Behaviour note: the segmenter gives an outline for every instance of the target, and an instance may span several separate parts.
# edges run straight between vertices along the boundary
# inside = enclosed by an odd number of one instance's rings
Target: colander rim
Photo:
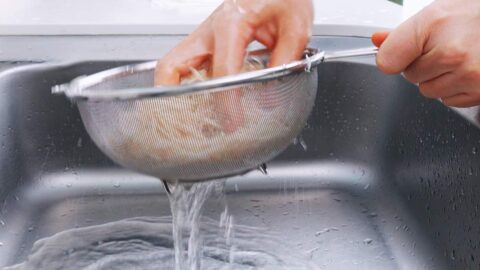
[[[122,66],[109,69],[86,76],[81,76],[74,79],[70,82],[52,87],[52,93],[57,94],[64,94],[69,98],[73,100],[94,100],[92,101],[125,100],[158,97],[178,96],[178,95],[209,92],[222,91],[248,83],[258,82],[276,79],[295,73],[302,72],[309,72],[325,59],[325,52],[311,48],[307,48],[304,55],[304,59],[279,66],[227,76],[190,84],[169,86],[140,88],[134,88],[98,90],[88,90],[88,88],[125,73],[133,73],[151,70],[155,68],[157,61],[151,61],[135,64]],[[255,53],[268,53],[268,50],[259,50]]]

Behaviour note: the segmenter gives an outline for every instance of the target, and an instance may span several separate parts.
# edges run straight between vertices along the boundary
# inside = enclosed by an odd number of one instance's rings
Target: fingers
[[[264,46],[270,50],[273,50],[276,44],[276,37],[275,35],[276,31],[272,25],[272,27],[264,26],[263,26],[256,31],[255,36],[255,40],[259,42],[264,45]]]
[[[388,36],[390,32],[384,31],[386,32],[377,32],[373,34],[371,38],[372,42],[376,47],[380,47]]]
[[[480,97],[478,96],[472,96],[465,93],[463,93],[451,97],[443,98],[442,97],[442,101],[445,105],[453,107],[470,107],[478,105],[480,102]]]
[[[424,82],[419,84],[420,92],[425,96],[431,98],[438,98],[442,99],[443,103],[448,106],[461,107],[468,107],[478,105],[480,101],[480,87],[474,83],[464,79],[463,80],[460,72],[449,72],[429,81]]]
[[[198,67],[207,60],[211,60],[211,71],[213,76],[217,77],[235,74],[240,72],[244,62],[245,50],[249,43],[256,39],[272,51],[270,66],[275,66],[287,63],[300,58],[309,40],[313,19],[313,9],[311,0],[255,1],[230,0],[225,2],[193,33],[157,64],[155,84],[178,84],[182,77],[190,73],[190,67]],[[216,108],[220,116],[220,120],[225,132],[231,132],[243,124],[243,108],[241,102],[241,90],[229,90],[214,94]]]
[[[175,62],[168,62],[167,58],[158,62],[155,71],[154,82],[155,86],[166,85],[176,85],[180,84],[182,77],[190,74],[190,68],[200,69],[198,68],[211,57],[209,52],[204,54],[191,56],[191,59],[186,60],[183,62],[179,61]]]
[[[186,38],[161,59],[157,63],[154,78],[154,83],[156,86],[163,85],[174,85],[179,84],[182,77],[190,73],[190,68],[197,68],[211,58],[212,34],[208,30],[208,26],[204,23],[194,32]]]
[[[480,56],[477,49],[479,37],[477,29],[480,21],[480,17],[477,11],[480,6],[466,6],[458,5],[449,1],[436,1],[424,9],[418,14],[408,20],[391,33],[375,33],[372,37],[372,41],[376,46],[380,46],[377,58],[377,65],[384,72],[393,74],[404,71],[405,76],[410,82],[419,83],[420,92],[425,96],[432,98],[441,98],[447,106],[466,107],[480,104],[480,69],[479,62]]]
[[[238,25],[239,21],[235,22],[236,21],[223,21],[223,24],[216,24],[215,31],[214,52],[212,69],[214,77],[218,77],[235,74],[240,72],[243,66],[245,54],[245,50],[248,45],[253,39],[253,31],[246,25]],[[220,118],[220,122],[223,128],[224,132],[228,133],[232,132],[244,124],[244,113],[243,106],[241,102],[241,91],[237,90],[227,90],[215,94],[215,106]]]
[[[419,84],[420,91],[425,97],[434,98],[443,98],[453,96],[460,93],[459,86],[455,85],[456,77],[454,73],[447,73],[431,80],[424,82]]]
[[[301,58],[306,47],[310,39],[310,33],[311,25],[302,21],[294,21],[287,21],[280,25],[277,41],[272,53],[269,65],[272,67],[277,66],[288,63]]]
[[[214,77],[217,77],[235,74],[241,70],[246,52],[245,50],[248,45],[253,39],[253,32],[249,27],[247,28],[235,25],[224,25],[216,27],[215,26],[214,49],[212,70]]]
[[[190,67],[194,68],[198,68],[206,61],[211,59],[213,43],[213,35],[210,26],[216,12],[218,12],[218,7],[198,28],[173,48],[170,52],[157,62],[154,78],[154,83],[156,86],[163,85],[172,85],[179,84],[182,76],[188,75],[190,72]]]
[[[437,52],[439,50],[433,50],[422,56],[413,62],[404,72],[405,78],[411,82],[416,83],[420,83],[428,81],[438,77],[446,73],[454,70],[455,66],[451,65],[439,64],[439,56]]]
[[[390,33],[383,43],[382,42],[377,57],[377,66],[384,72],[388,74],[396,74],[401,72],[407,68],[415,59],[422,55],[424,44],[427,38],[425,33],[425,29],[422,24],[423,23],[420,14],[411,18],[398,27],[397,29]],[[380,43],[381,39],[381,35],[377,35],[374,41]]]

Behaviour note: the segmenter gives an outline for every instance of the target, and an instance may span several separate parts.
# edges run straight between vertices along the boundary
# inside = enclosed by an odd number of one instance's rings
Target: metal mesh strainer
[[[280,67],[259,70],[228,77],[180,86],[153,88],[153,81],[155,62],[151,62],[112,69],[85,77],[77,78],[69,84],[54,87],[53,91],[65,93],[69,97],[76,100],[83,122],[89,134],[98,147],[113,160],[125,167],[169,181],[194,181],[221,177],[243,173],[257,167],[275,157],[287,147],[303,128],[314,104],[317,87],[316,65],[325,59],[324,54],[309,50],[306,55],[306,59]],[[226,97],[233,95],[241,96],[236,104],[228,104],[230,99],[224,99],[227,104],[241,109],[238,114],[232,117],[242,117],[241,125],[232,132],[224,132],[220,124],[221,119],[228,117],[217,105],[219,95]],[[269,55],[263,51],[246,60],[267,63]]]

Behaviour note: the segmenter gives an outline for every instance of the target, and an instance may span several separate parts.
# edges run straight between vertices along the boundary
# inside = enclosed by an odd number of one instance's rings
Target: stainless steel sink
[[[268,175],[257,172],[229,179],[227,183],[227,203],[236,223],[264,227],[279,232],[283,240],[299,250],[309,253],[315,263],[322,269],[480,269],[480,178],[480,130],[460,115],[435,100],[428,100],[420,96],[415,86],[408,83],[400,76],[387,76],[378,72],[371,57],[349,61],[326,63],[319,68],[319,87],[315,108],[301,137],[302,142],[292,146],[280,156],[268,164]],[[74,77],[127,63],[114,61],[80,61],[73,63],[4,64],[0,77],[0,267],[25,261],[35,240],[72,228],[104,223],[130,217],[170,215],[168,200],[159,180],[119,168],[101,153],[88,137],[75,106],[63,97],[51,96],[51,85],[66,82]],[[369,43],[366,39],[316,37],[311,45],[332,50],[346,44],[355,47]],[[208,203],[206,215],[216,215],[224,209]]]

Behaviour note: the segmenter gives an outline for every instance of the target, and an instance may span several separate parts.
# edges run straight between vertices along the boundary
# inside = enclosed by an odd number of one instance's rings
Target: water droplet
[[[30,226],[29,228],[28,226],[28,232],[30,232],[34,230],[34,226]]]
[[[115,188],[119,188],[121,186],[120,183],[117,182],[113,185]]]
[[[2,220],[0,220],[0,225],[4,226],[7,224]]]
[[[378,214],[374,212],[370,212],[372,213],[368,214],[368,217],[373,218],[378,216]]]
[[[333,231],[338,231],[340,230],[336,227],[329,227],[331,228],[326,228],[322,230],[316,232],[315,235],[315,236],[319,236],[319,235]]]
[[[476,155],[478,151],[479,150],[475,147],[473,147],[472,150],[472,154]]]
[[[68,256],[68,255],[72,254],[75,250],[72,248],[73,249],[69,249],[64,251],[64,255]]]
[[[450,256],[451,259],[454,260],[456,259],[456,254],[455,250],[452,250]]]
[[[234,189],[235,187],[235,192],[238,192],[239,191],[238,184],[235,184]]]
[[[79,148],[82,147],[82,139],[80,136],[78,140],[77,139],[77,144],[75,145]]]
[[[68,188],[72,187],[72,184],[71,183],[67,183],[66,186]]]
[[[0,247],[3,247],[4,245],[4,243],[2,242],[0,242]]]
[[[367,238],[363,240],[363,243],[366,244],[370,244],[374,241],[372,239],[368,238]]]

